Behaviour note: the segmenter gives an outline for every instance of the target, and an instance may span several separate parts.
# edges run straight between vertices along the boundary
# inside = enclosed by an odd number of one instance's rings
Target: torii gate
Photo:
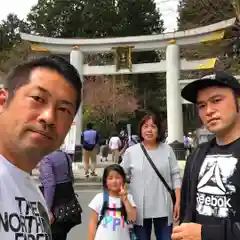
[[[59,54],[70,54],[70,63],[75,66],[79,73],[83,82],[83,76],[98,75],[136,74],[143,73],[155,73],[166,72],[167,111],[168,139],[169,143],[178,142],[183,144],[182,100],[180,94],[180,70],[198,70],[211,69],[215,66],[216,58],[191,61],[187,61],[184,59],[180,60],[180,46],[203,43],[211,41],[223,39],[225,31],[224,30],[231,27],[237,19],[233,18],[228,20],[219,22],[215,24],[189,30],[163,34],[155,35],[127,37],[88,39],[65,39],[44,37],[21,33],[21,39],[34,43],[30,47],[35,51],[44,51]],[[90,66],[84,63],[84,53],[106,53],[109,52],[115,52],[121,61],[121,54],[124,54],[128,64],[123,67],[114,65],[100,66]],[[160,50],[166,48],[166,60],[157,63],[131,64],[131,55],[132,51],[137,52]],[[73,124],[73,130],[70,130],[69,137],[72,141],[73,149],[80,144],[80,138],[82,130],[82,103]]]

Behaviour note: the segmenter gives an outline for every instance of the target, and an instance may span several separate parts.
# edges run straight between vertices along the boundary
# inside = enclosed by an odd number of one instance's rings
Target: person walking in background
[[[48,209],[50,217],[52,236],[52,240],[66,240],[68,232],[76,225],[81,223],[81,213],[82,211],[74,192],[73,186],[74,178],[72,168],[72,161],[70,157],[66,153],[61,150],[56,150],[56,151],[44,157],[40,163],[39,172],[40,170],[40,175],[39,179],[42,186],[42,190]],[[64,219],[65,218],[61,219],[62,215],[59,213],[59,209],[64,210],[62,206],[65,206],[67,215],[68,213],[68,218]],[[72,210],[67,211],[67,208]],[[71,203],[74,202],[75,206]]]
[[[118,133],[114,133],[110,139],[109,142],[109,149],[111,150],[112,156],[112,160],[114,163],[118,163],[119,157],[119,150],[121,146],[121,141],[117,134]]]
[[[180,195],[181,181],[180,170],[173,149],[167,144],[163,142],[165,138],[164,134],[164,130],[161,125],[161,120],[160,116],[153,114],[149,114],[144,117],[140,124],[140,135],[141,143],[136,144],[128,148],[125,153],[121,165],[130,179],[129,190],[132,195],[137,207],[137,219],[135,227],[136,234],[139,240],[150,240],[152,229],[152,222],[154,225],[155,235],[157,240],[169,240],[171,236],[173,222],[173,218],[177,222],[179,217],[180,207]]]
[[[140,143],[140,139],[138,135],[131,135],[128,140],[128,147],[132,146],[136,144]]]
[[[91,169],[91,176],[97,176],[97,174],[95,172],[97,157],[97,145],[99,140],[99,136],[96,130],[93,130],[93,125],[92,123],[88,123],[87,126],[87,130],[85,130],[82,134],[81,139],[83,150],[83,156],[85,173],[85,177],[88,178],[89,178],[89,169]],[[90,165],[90,161],[91,159],[91,163]]]
[[[109,140],[104,139],[102,142],[101,146],[100,147],[100,161],[102,162],[105,161],[103,160],[108,161],[109,150],[108,141]]]
[[[119,159],[118,163],[120,164],[122,162],[123,156],[127,148],[134,145],[139,143],[141,141],[139,137],[140,136],[134,135],[130,136],[124,138],[127,140],[122,140],[121,143],[122,141],[122,146],[119,153]]]
[[[193,145],[193,140],[190,136],[186,135],[186,137],[184,134],[184,144],[185,154],[185,158],[186,160],[191,153]]]

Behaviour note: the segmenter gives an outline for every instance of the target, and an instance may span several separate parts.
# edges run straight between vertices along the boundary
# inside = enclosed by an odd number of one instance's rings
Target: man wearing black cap
[[[232,76],[224,72],[218,72],[189,83],[182,91],[182,97],[190,102],[196,104],[199,116],[204,126],[211,132],[215,134],[216,138],[207,143],[200,145],[192,155],[188,159],[185,169],[182,187],[181,201],[180,226],[173,228],[172,240],[235,240],[240,239],[240,162],[238,161],[240,156],[240,117],[239,108],[240,86],[239,82]]]

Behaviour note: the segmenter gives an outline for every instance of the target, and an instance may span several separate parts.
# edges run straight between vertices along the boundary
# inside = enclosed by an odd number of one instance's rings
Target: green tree
[[[1,22],[0,25],[0,71],[7,73],[11,68],[27,58],[29,51],[29,47],[28,43],[24,42],[22,42],[20,36],[19,32],[21,31],[28,32],[28,27],[27,23],[17,17],[17,15],[13,14],[9,14],[6,19]]]
[[[204,26],[221,21],[226,20],[235,16],[235,14],[233,8],[232,2],[228,0],[180,0],[179,7],[179,17],[178,21],[179,25],[179,29],[182,30],[189,29],[197,27]]]
[[[12,69],[14,67],[20,63],[27,60],[29,58],[30,50],[29,44],[26,42],[21,42],[16,44],[10,49],[4,50],[0,52],[0,73],[1,71],[5,73],[6,73]]]
[[[39,0],[37,4],[33,6],[30,12],[27,17],[27,19],[31,27],[31,31],[36,34],[45,36],[56,37],[63,37],[67,38],[76,37],[100,37],[109,36],[113,35],[114,28],[113,26],[116,15],[114,1],[112,0],[101,0],[97,1],[93,0],[68,0],[70,1],[62,0]]]
[[[20,43],[21,41],[21,39],[19,33],[21,31],[28,32],[28,28],[26,23],[18,18],[17,15],[11,13],[7,16],[6,20],[3,20],[0,24],[0,51],[7,50],[11,49],[13,45]]]
[[[82,20],[81,15],[84,5],[84,1],[80,0],[72,1],[50,0],[39,0],[37,4],[31,8],[30,12],[27,16],[27,20],[30,26],[31,32],[37,35],[47,36],[52,37],[73,37],[79,35],[79,31],[82,33],[81,29],[82,25]],[[74,24],[71,23],[74,21]]]
[[[163,21],[161,18],[161,13],[157,10],[155,0],[119,0],[117,3],[117,9],[119,22],[117,36],[131,36],[146,35],[157,34],[162,33],[163,29]]]
[[[85,23],[84,28],[84,36],[87,36],[91,38],[102,37],[111,37],[115,36],[118,31],[117,27],[118,25],[118,18],[116,10],[116,1],[114,0],[85,0],[85,3],[82,15],[84,23]]]

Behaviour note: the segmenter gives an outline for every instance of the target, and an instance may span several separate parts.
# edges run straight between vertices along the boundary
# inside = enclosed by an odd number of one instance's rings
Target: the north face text
[[[0,213],[0,231],[10,232],[10,231],[15,233],[15,240],[51,240],[51,236],[49,230],[49,225],[48,221],[45,216],[43,216],[39,202],[29,202],[24,199],[26,198],[19,197],[15,197],[16,203],[19,209],[19,213],[6,212]]]

